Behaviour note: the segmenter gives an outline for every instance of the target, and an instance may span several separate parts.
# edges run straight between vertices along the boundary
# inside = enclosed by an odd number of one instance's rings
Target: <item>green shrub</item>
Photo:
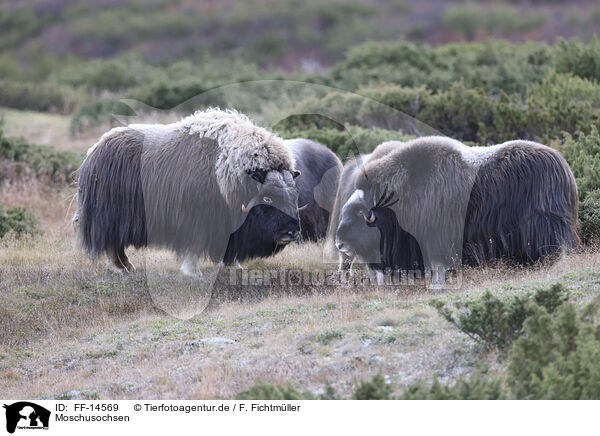
[[[333,91],[322,97],[311,96],[296,104],[294,112],[308,115],[302,115],[289,118],[281,125],[289,130],[294,129],[303,129],[317,127],[321,128],[325,127],[338,128],[343,125],[355,125],[364,128],[376,128],[390,130],[401,130],[409,134],[416,135],[433,133],[414,119],[423,109],[431,98],[431,94],[425,87],[413,88],[406,88],[395,85],[386,85],[379,87],[360,88],[356,93]]]
[[[600,134],[595,126],[591,126],[591,130],[589,134],[580,134],[576,138],[571,135],[567,134],[562,145],[554,144],[562,153],[569,164],[577,183],[580,202],[585,200],[590,192],[600,189]]]
[[[448,91],[434,95],[425,103],[422,111],[417,115],[417,119],[451,137],[460,140],[485,144],[502,142],[516,137],[525,138],[530,137],[526,129],[527,123],[525,110],[516,97],[508,95],[501,91],[497,96],[489,96],[481,89],[467,89],[463,83],[456,83]]]
[[[30,210],[19,208],[13,208],[5,209],[0,204],[0,238],[4,237],[7,233],[12,232],[18,237],[25,235],[36,235],[41,233],[38,227],[38,221],[35,215]]]
[[[554,139],[564,132],[574,134],[578,132],[589,133],[594,126],[600,122],[600,85],[585,79],[567,74],[559,74],[551,73],[542,82],[531,85],[528,90],[528,97],[526,101],[527,129],[527,137],[531,138]]]
[[[565,304],[559,308],[557,316],[553,318],[543,308],[538,308],[535,312],[524,324],[525,335],[516,341],[509,355],[508,381],[513,397],[527,399],[600,399],[600,393],[600,338],[593,319],[582,319],[578,314],[573,304]]]
[[[360,381],[359,385],[356,388],[352,398],[356,400],[383,400],[392,399],[391,395],[392,387],[385,382],[384,378],[380,375],[375,375],[371,381]]]
[[[132,109],[126,104],[116,99],[110,98],[100,99],[83,107],[72,117],[70,127],[71,133],[75,135],[81,133],[89,128],[107,124],[112,124],[114,121],[114,116],[131,116],[135,115]]]
[[[339,399],[333,388],[328,384],[325,385],[323,394],[315,395],[309,392],[300,392],[289,384],[285,386],[270,385],[263,382],[259,382],[247,390],[237,394],[235,399],[242,400],[312,400],[316,399],[323,400],[330,400]],[[392,386],[386,383],[384,379],[381,375],[377,375],[368,381],[360,381],[352,395],[352,399],[365,400],[373,400],[394,399],[391,395],[392,390]]]
[[[556,55],[555,65],[558,72],[565,73],[570,73],[583,78],[600,82],[600,38],[595,37],[587,44],[576,40],[568,41],[560,38],[555,47]]]
[[[448,8],[445,13],[443,19],[443,24],[448,28],[456,31],[464,35],[467,39],[472,40],[476,35],[476,31],[480,29],[484,30],[489,33],[505,35],[518,31],[534,29],[543,25],[547,19],[546,15],[525,13],[507,5],[494,5],[489,8],[483,8],[474,4],[470,4],[463,6],[456,6]]]
[[[455,303],[455,307],[460,311],[457,316],[444,305],[439,302],[432,302],[438,311],[446,320],[454,325],[460,330],[479,343],[487,350],[496,349],[505,353],[515,339],[522,335],[524,321],[535,312],[537,307],[544,307],[549,313],[553,313],[567,298],[567,293],[562,284],[556,284],[548,289],[541,289],[536,292],[532,299],[530,295],[515,296],[507,301],[503,301],[489,292],[485,292],[482,297],[475,300]]]
[[[66,66],[53,74],[53,78],[56,82],[74,87],[83,87],[95,94],[105,91],[118,92],[160,79],[164,79],[167,74],[165,69],[154,66],[144,61],[138,56],[126,56],[105,60],[92,60],[84,62],[78,62],[73,65]]]
[[[348,51],[345,60],[336,64],[326,78],[325,82],[344,89],[353,90],[369,86],[380,86],[385,83],[408,87],[426,86],[431,91],[448,90],[455,82],[462,81],[467,88],[481,88],[486,92],[497,92],[501,90],[507,93],[517,93],[524,95],[529,84],[541,81],[551,68],[553,59],[552,48],[545,44],[536,42],[530,42],[519,44],[491,40],[483,43],[462,43],[448,44],[433,48],[428,45],[418,45],[402,41],[396,42],[368,42],[352,48]]]
[[[157,82],[131,91],[127,96],[132,99],[137,100],[153,108],[160,109],[171,109],[189,100],[206,92],[210,87],[204,80],[192,79],[186,79],[175,83],[169,82]],[[207,102],[207,106],[224,106],[224,102],[220,100]]]
[[[53,183],[64,183],[70,181],[74,173],[81,163],[81,159],[77,154],[70,151],[59,151],[49,146],[40,146],[31,144],[22,138],[9,138],[3,135],[2,129],[0,129],[0,160],[5,165],[10,165],[15,166],[18,173],[23,166],[33,169],[36,176]],[[0,181],[9,174],[0,174]]]
[[[452,387],[442,386],[436,383],[431,386],[421,383],[409,388],[401,398],[413,399],[422,398],[440,399],[477,398],[552,399],[600,399],[600,329],[597,325],[597,313],[600,306],[600,300],[596,300],[578,312],[574,304],[565,302],[565,295],[558,285],[546,290],[538,291],[534,297],[535,304],[530,305],[530,313],[522,323],[522,333],[515,340],[508,354],[508,369],[505,377],[487,376],[475,373],[470,380],[460,380]],[[495,324],[496,317],[488,317],[490,325]],[[503,334],[502,322],[497,329],[499,335]]]
[[[23,109],[45,112],[57,112],[65,114],[71,113],[82,100],[82,96],[72,89],[53,84],[45,83],[33,83],[4,80],[0,80],[0,105],[17,109]]]
[[[310,392],[300,392],[289,385],[285,387],[266,384],[261,381],[247,390],[239,393],[236,395],[236,399],[241,400],[310,400],[315,398]]]
[[[581,238],[584,243],[596,243],[600,241],[600,190],[596,189],[588,193],[584,201],[579,204],[579,212],[580,228],[579,233]]]
[[[431,384],[422,382],[413,385],[405,389],[398,399],[409,400],[492,400],[505,399],[507,394],[503,386],[503,382],[502,378],[490,376],[486,371],[476,370],[471,376],[458,379],[453,385],[442,385],[436,378]]]
[[[320,129],[315,127],[306,129],[288,130],[278,129],[276,125],[274,130],[280,132],[281,136],[288,139],[295,138],[304,138],[316,141],[326,146],[336,153],[343,162],[352,156],[355,156],[361,153],[369,153],[378,145],[383,142],[392,140],[405,141],[413,138],[398,132],[389,130],[373,128],[374,129],[365,129],[355,126],[350,126],[346,129],[340,130],[333,128],[326,128]]]
[[[2,40],[0,43],[0,51],[18,44],[30,37],[34,36],[40,29],[42,23],[36,16],[35,12],[26,8],[20,8],[9,10],[13,8],[0,8],[0,28],[2,28],[3,34]]]

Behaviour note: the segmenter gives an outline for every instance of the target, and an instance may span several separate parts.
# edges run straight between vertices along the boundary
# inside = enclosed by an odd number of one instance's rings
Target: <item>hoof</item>
[[[128,273],[134,273],[136,270],[135,266],[130,262],[128,261],[127,263],[123,265],[123,269]]]
[[[107,261],[107,268],[110,272],[118,274],[123,275],[127,274],[129,271],[123,266],[119,264],[120,265],[115,265],[114,263],[109,261],[108,263]]]
[[[135,266],[128,260],[124,263],[117,259],[118,260],[109,260],[107,263],[107,268],[111,271],[115,273],[121,274],[134,273],[136,270]]]

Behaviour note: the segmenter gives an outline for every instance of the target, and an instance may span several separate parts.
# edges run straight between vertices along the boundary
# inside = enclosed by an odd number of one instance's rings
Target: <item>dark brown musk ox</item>
[[[296,180],[296,186],[299,192],[300,218],[301,240],[316,241],[326,236],[331,211],[334,203],[342,167],[341,161],[330,149],[314,141],[299,138],[285,141],[285,145],[289,148],[292,154],[295,169],[302,174]],[[297,235],[290,235],[289,240],[281,239],[274,240],[268,236],[274,210],[265,206],[258,206],[248,213],[247,217],[242,226],[231,235],[224,258],[224,264],[231,264],[255,257],[265,257],[270,256],[280,251],[290,242],[296,239]]]
[[[568,164],[557,151],[538,143],[518,140],[487,147],[469,147],[457,141],[443,137],[424,137],[402,144],[393,151],[377,159],[370,159],[355,176],[354,191],[344,204],[336,234],[339,245],[379,271],[416,268],[423,270],[455,267],[459,265],[484,265],[502,259],[523,264],[528,264],[578,246],[579,240],[576,231],[578,200],[576,183]]]
[[[78,206],[75,218],[83,245],[88,253],[94,256],[107,253],[110,266],[120,271],[130,271],[135,269],[124,252],[128,246],[140,247],[153,246],[171,249],[184,258],[183,273],[199,274],[196,258],[206,256],[216,263],[223,260],[231,234],[241,226],[255,208],[271,210],[270,219],[265,236],[275,243],[295,238],[299,233],[298,192],[294,179],[300,174],[294,167],[292,154],[284,141],[271,132],[252,123],[248,117],[238,112],[209,109],[194,114],[172,124],[135,124],[110,130],[89,151],[79,170],[78,183]]]

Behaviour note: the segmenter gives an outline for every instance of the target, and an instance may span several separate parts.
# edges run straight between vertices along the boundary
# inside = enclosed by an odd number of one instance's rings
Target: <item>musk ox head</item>
[[[374,197],[370,192],[359,189],[357,189],[350,197],[343,207],[341,214],[341,219],[336,232],[336,249],[351,256],[358,256],[363,262],[372,263],[378,263],[380,260],[380,248],[381,234],[377,227],[373,226],[371,221],[373,218],[373,209],[377,203]]]
[[[242,212],[246,215],[242,225],[237,231],[255,239],[258,245],[259,238],[261,247],[254,248],[260,251],[264,248],[270,248],[274,245],[282,247],[297,239],[300,233],[300,226],[298,204],[299,193],[294,180],[301,172],[294,170],[268,171],[261,169],[256,170],[246,170],[247,174],[255,181],[257,186],[256,193],[247,204],[241,203]]]
[[[339,250],[359,257],[364,262],[369,263],[370,267],[380,271],[393,270],[417,270],[424,271],[423,257],[417,240],[400,226],[395,212],[393,208],[399,201],[393,192],[384,189],[381,194],[373,193],[369,191],[356,190],[344,207],[342,213],[342,219],[337,234],[337,246]],[[369,197],[372,201],[366,201]]]

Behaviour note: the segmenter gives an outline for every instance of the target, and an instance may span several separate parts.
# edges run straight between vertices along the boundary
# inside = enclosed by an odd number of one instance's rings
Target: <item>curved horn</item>
[[[298,208],[298,210],[299,212],[305,210],[309,205],[309,203],[308,203],[303,206]]]
[[[244,213],[247,213],[251,210],[248,208],[242,203],[241,208]]]
[[[371,224],[375,222],[376,218],[375,214],[371,211],[370,212],[368,216],[364,215],[363,216],[366,222],[367,223]]]

